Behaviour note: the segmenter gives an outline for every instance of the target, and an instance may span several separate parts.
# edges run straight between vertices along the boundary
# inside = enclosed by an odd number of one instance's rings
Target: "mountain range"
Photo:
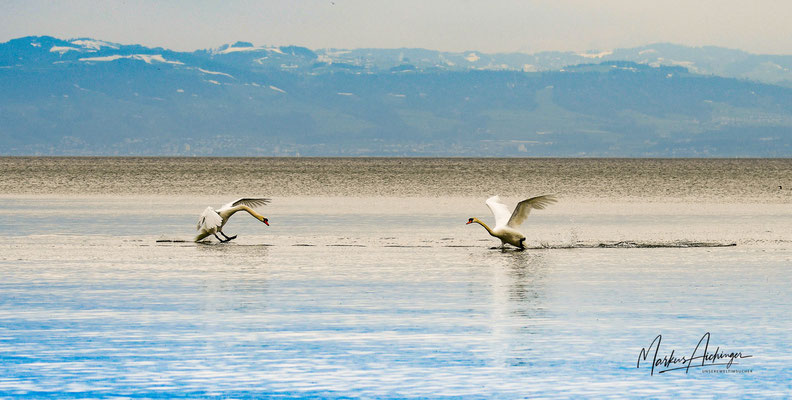
[[[486,54],[476,51],[455,53],[418,49],[313,50],[297,46],[257,46],[243,41],[213,49],[188,52],[113,43],[87,38],[66,40],[45,36],[19,38],[0,44],[0,155],[367,156],[534,156],[673,157],[792,157],[792,56],[757,55],[731,49],[660,44],[611,51]]]

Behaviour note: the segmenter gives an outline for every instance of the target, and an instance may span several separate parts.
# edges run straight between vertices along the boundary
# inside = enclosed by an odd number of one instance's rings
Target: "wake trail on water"
[[[682,241],[662,242],[654,242],[648,241],[644,242],[638,241],[626,241],[604,242],[580,243],[555,245],[551,244],[543,244],[536,246],[526,247],[526,249],[575,249],[580,248],[589,249],[604,248],[608,249],[617,248],[706,248],[729,247],[738,246],[733,242],[708,242],[690,241],[680,240]]]
[[[575,249],[635,249],[690,248],[711,248],[734,247],[738,244],[734,242],[708,242],[681,240],[665,242],[651,241],[626,241],[592,242],[583,242],[560,244],[543,243],[533,246],[527,246],[525,250],[552,250]],[[331,243],[321,244],[297,243],[285,246],[298,247],[331,247],[408,248],[468,248],[487,247],[491,249],[501,249],[501,246],[491,247],[479,245],[457,244],[438,244],[434,245],[428,244],[415,245],[405,244],[367,244]],[[210,242],[202,242],[196,243],[187,240],[173,239],[157,239],[156,244],[221,245],[231,245],[240,247],[251,246],[260,246],[263,244],[222,243]],[[265,244],[269,246],[276,246],[271,244]]]

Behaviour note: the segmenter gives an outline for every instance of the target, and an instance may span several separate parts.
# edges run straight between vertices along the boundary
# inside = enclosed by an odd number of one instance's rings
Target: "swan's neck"
[[[474,219],[474,221],[482,226],[487,230],[490,235],[495,236],[495,235],[488,225],[477,219]]]
[[[265,217],[255,212],[254,210],[247,206],[243,205],[239,205],[230,209],[228,212],[228,217],[229,217],[238,211],[245,211],[247,212],[254,217],[260,220]]]

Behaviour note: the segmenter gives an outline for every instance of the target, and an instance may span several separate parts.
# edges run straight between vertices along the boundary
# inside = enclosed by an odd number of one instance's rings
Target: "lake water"
[[[0,158],[0,231],[4,238],[0,254],[0,397],[63,398],[306,398],[652,398],[792,397],[792,292],[792,160],[406,159]],[[494,221],[483,200],[497,193],[511,206],[526,197],[555,192],[560,202],[530,215],[523,228],[529,250],[505,250],[478,225],[464,225],[469,216]],[[239,236],[231,243],[192,244],[197,217],[207,205],[216,207],[242,196],[271,196],[272,204],[258,209],[272,224],[268,227],[242,213],[232,217],[223,231]],[[733,364],[659,372],[684,363],[651,369],[654,352],[636,369],[640,351],[662,334],[659,356],[688,357],[707,331],[710,335],[709,353],[743,353]]]

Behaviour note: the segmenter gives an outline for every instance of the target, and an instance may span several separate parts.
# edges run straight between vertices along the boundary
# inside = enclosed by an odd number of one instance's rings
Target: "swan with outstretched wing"
[[[238,211],[245,211],[258,220],[269,226],[268,219],[254,211],[253,208],[266,205],[271,201],[267,198],[242,198],[224,205],[216,210],[211,207],[207,207],[202,213],[199,218],[197,226],[198,234],[194,240],[198,242],[210,235],[214,235],[220,242],[227,242],[236,238],[236,235],[230,237],[225,235],[221,230],[231,216]],[[224,237],[222,239],[217,235],[218,233]]]
[[[507,206],[501,202],[499,196],[492,196],[486,200],[486,204],[490,209],[495,219],[495,227],[491,228],[477,218],[469,218],[467,224],[477,223],[484,227],[490,235],[501,240],[503,248],[507,243],[522,249],[526,248],[524,244],[526,237],[518,230],[529,214],[531,209],[543,209],[547,206],[556,202],[557,200],[554,195],[543,195],[524,200],[518,203],[514,210],[510,212]]]

